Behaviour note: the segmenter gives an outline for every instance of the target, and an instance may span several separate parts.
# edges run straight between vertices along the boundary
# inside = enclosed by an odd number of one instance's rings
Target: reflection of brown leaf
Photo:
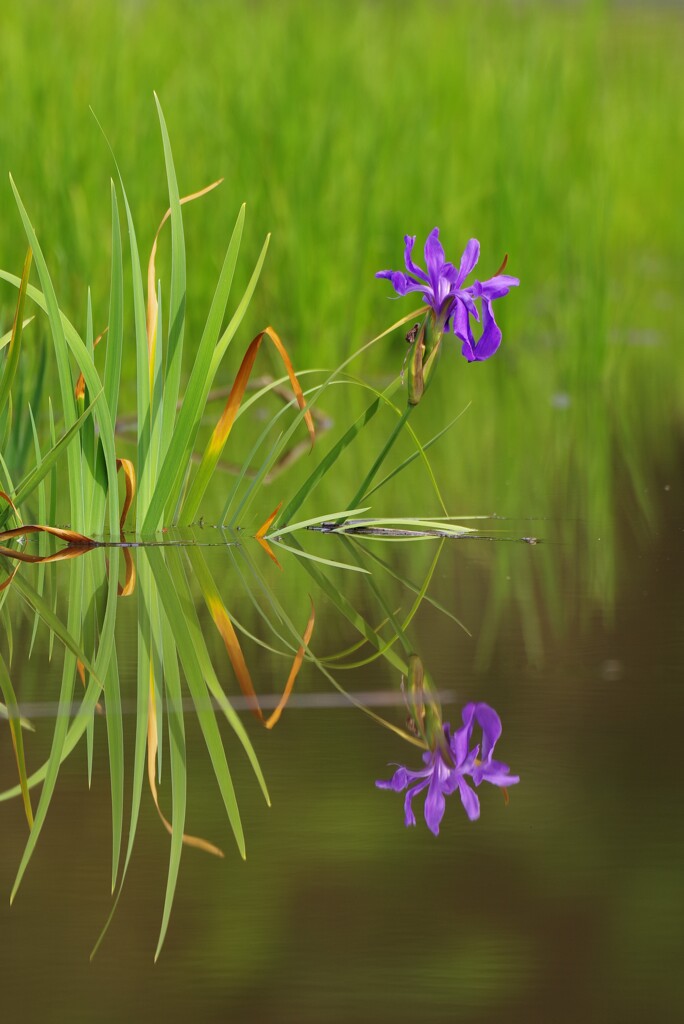
[[[303,637],[303,641],[296,654],[280,701],[268,719],[264,717],[237,635],[229,616],[217,592],[205,596],[210,613],[221,635],[241,690],[247,701],[248,707],[265,728],[270,729],[277,723],[287,703],[303,660],[305,650],[309,643],[313,630],[315,619],[315,610],[312,602],[311,611]]]
[[[126,570],[124,586],[118,585],[118,596],[125,597],[131,596],[134,593],[136,585],[136,573],[135,564],[129,547],[123,547],[123,553]]]
[[[149,785],[158,814],[167,832],[171,835],[173,831],[171,823],[167,820],[160,808],[155,773],[155,767],[158,745],[158,734],[156,712],[153,668],[150,664],[150,679],[148,725],[147,764]],[[182,842],[186,845],[199,849],[218,857],[223,858],[224,854],[220,848],[202,838],[183,833]]]

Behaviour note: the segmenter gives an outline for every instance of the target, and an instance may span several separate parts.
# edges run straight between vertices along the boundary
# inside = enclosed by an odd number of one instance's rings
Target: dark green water
[[[84,743],[64,765],[46,825],[13,908],[0,903],[3,967],[2,1019],[54,1022],[127,1020],[296,1022],[389,1021],[679,1021],[684,1011],[680,966],[684,912],[679,730],[684,704],[682,684],[682,450],[665,470],[648,478],[650,520],[616,487],[618,515],[610,522],[585,524],[585,545],[567,543],[569,522],[553,517],[504,524],[512,537],[535,533],[543,544],[465,540],[445,545],[429,593],[459,616],[473,636],[424,604],[409,631],[437,686],[453,695],[443,713],[455,723],[463,702],[483,699],[499,710],[505,729],[496,752],[522,777],[507,806],[493,787],[481,787],[482,818],[471,825],[455,796],[449,798],[440,837],[428,833],[417,798],[418,827],[404,828],[401,796],[374,788],[394,760],[418,766],[419,752],[350,706],[327,707],[332,690],[312,666],[305,666],[278,728],[268,733],[244,716],[270,788],[273,806],[268,810],[233,734],[225,733],[248,844],[245,864],[236,853],[197,722],[187,713],[189,798],[187,829],[222,845],[225,861],[186,849],[166,945],[156,966],[152,962],[161,919],[169,843],[146,788],[131,868],[113,925],[93,964],[87,958],[109,911],[111,825],[104,719],[97,716],[93,788],[88,792]],[[48,750],[62,654],[48,664],[44,645],[23,661],[32,622],[17,618],[13,678],[20,702],[36,711],[37,735],[26,737],[29,768],[35,768]],[[8,896],[28,831],[19,800],[1,804],[0,881]],[[229,610],[267,640],[268,632],[238,594],[228,553],[221,547],[204,552]],[[117,637],[124,703],[135,694],[135,598],[121,601]],[[352,691],[396,697],[399,675],[383,662],[337,676]],[[284,557],[278,585],[292,616],[305,622],[311,584],[292,558]],[[320,595],[314,647],[319,654],[353,642],[353,631]],[[258,692],[275,693],[284,681],[283,664],[244,644]],[[374,550],[417,579],[436,548],[376,544]],[[206,613],[202,622],[221,682],[230,694],[237,691],[227,659]],[[335,576],[369,618],[381,619],[356,576]],[[16,780],[7,728],[0,730],[0,776],[4,789]],[[304,537],[307,547],[333,559],[345,555],[333,537]],[[596,567],[605,563],[608,542],[612,586],[597,598]],[[402,602],[397,582],[378,576],[388,595]],[[378,710],[400,726],[405,712],[392,706]],[[169,812],[168,761],[159,795]],[[135,721],[127,714],[124,735],[130,753]],[[77,563],[64,563],[57,570],[64,580]]]

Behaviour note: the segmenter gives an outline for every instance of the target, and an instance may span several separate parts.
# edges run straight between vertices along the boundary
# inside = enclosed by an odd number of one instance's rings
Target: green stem
[[[403,414],[397,422],[393,431],[364,479],[353,500],[347,507],[352,508],[358,507],[360,501],[367,491],[398,437],[402,431],[405,424],[414,407],[410,404],[406,406]]]

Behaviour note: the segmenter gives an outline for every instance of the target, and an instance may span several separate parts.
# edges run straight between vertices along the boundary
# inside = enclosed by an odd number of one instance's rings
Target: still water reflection
[[[684,550],[681,473],[651,485],[661,497],[648,533],[637,546],[627,515],[616,523],[616,600],[606,609],[589,589],[601,528],[582,556],[563,547],[564,522],[545,521],[540,546],[452,541],[443,550],[428,594],[459,617],[472,635],[425,602],[410,627],[411,641],[446,697],[443,716],[454,720],[467,700],[484,700],[497,708],[505,725],[500,754],[522,776],[507,807],[496,790],[482,787],[482,818],[472,825],[452,797],[437,839],[423,826],[404,828],[400,800],[374,788],[392,761],[420,760],[419,752],[351,706],[319,707],[314,694],[332,691],[314,667],[306,664],[295,685],[299,699],[269,733],[243,715],[269,787],[273,806],[267,808],[244,752],[229,729],[222,730],[246,835],[247,861],[238,856],[197,719],[186,713],[189,830],[223,846],[224,861],[186,849],[164,951],[154,967],[170,846],[146,788],[131,866],[113,924],[92,965],[87,958],[110,910],[111,809],[104,717],[96,716],[92,786],[88,793],[85,743],[63,766],[47,822],[13,907],[0,908],[4,974],[3,1014],[44,1021],[186,1020],[189,1008],[201,1021],[541,1021],[681,1019],[684,1007],[679,968],[684,901],[677,731],[683,708],[681,567]],[[320,655],[354,643],[354,631],[288,555],[281,575],[264,557],[263,573],[303,629],[310,592],[318,608],[313,648]],[[20,702],[57,699],[62,651],[48,664],[46,636],[25,661],[34,620],[15,619],[13,678]],[[236,584],[229,549],[216,548],[205,556],[230,610],[261,640],[272,642],[263,620]],[[20,799],[1,804],[0,879],[8,893],[28,834]],[[135,599],[118,603],[117,646],[124,701],[135,699],[136,616]],[[383,659],[337,676],[353,692],[396,693],[400,674]],[[284,661],[244,643],[257,692],[274,695],[285,683]],[[435,548],[374,547],[404,577],[422,579]],[[222,685],[237,693],[222,643],[194,585],[204,633]],[[371,622],[384,618],[359,578],[341,574],[335,579]],[[46,756],[53,724],[37,718],[37,734],[26,737],[30,769]],[[3,725],[0,766],[3,787],[17,777],[7,731]],[[307,548],[341,560],[345,553],[334,537],[305,538]],[[385,575],[382,585],[391,608],[413,601],[396,579]],[[124,715],[124,744],[130,760],[135,730],[134,715]],[[569,587],[553,568],[580,557]],[[159,797],[169,812],[168,752]],[[406,715],[400,706],[381,711],[400,728]],[[65,579],[75,562],[57,568]],[[132,770],[127,760],[126,807]]]

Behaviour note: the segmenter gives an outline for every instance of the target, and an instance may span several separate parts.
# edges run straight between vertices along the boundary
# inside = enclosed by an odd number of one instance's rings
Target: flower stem
[[[387,440],[383,448],[365,477],[352,502],[348,507],[353,508],[357,507],[359,502],[365,495],[396,440],[402,431],[405,424],[414,407],[413,405],[408,404],[403,413],[395,425],[394,429]]]

